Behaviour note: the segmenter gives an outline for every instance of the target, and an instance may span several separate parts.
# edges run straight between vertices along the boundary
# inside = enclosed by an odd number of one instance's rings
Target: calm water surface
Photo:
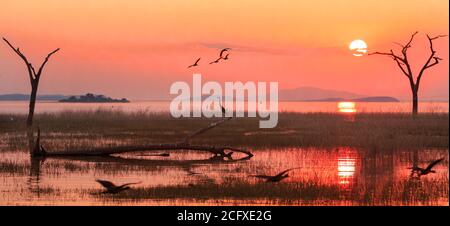
[[[57,112],[70,110],[73,111],[78,111],[104,109],[122,110],[128,112],[144,111],[153,112],[169,112],[170,101],[136,101],[129,103],[63,103],[48,101],[40,101],[36,106],[36,112]],[[335,102],[279,102],[279,111],[284,112],[335,112],[339,111],[339,104]],[[411,112],[411,103],[409,102],[381,103],[373,102],[371,103],[355,103],[354,111],[359,112]],[[25,114],[28,110],[28,101],[0,101],[0,113],[20,113]],[[422,112],[444,112],[448,113],[449,109],[449,102],[421,102],[418,109]],[[224,106],[228,106],[225,102]],[[241,110],[239,107],[234,107]]]
[[[64,158],[48,158],[44,160],[31,161],[27,153],[23,151],[5,151],[0,153],[0,205],[227,205],[417,205],[448,205],[448,150],[394,151],[374,151],[362,150],[346,147],[330,149],[298,148],[287,149],[253,150],[255,156],[249,160],[241,161],[210,161],[211,154],[188,151],[184,152],[169,152],[171,157],[151,157],[140,154],[130,154],[111,157],[101,157],[72,159]],[[143,182],[118,196],[99,194],[103,189],[94,180],[98,178],[110,180],[119,184],[129,182]],[[415,161],[420,167],[439,157],[445,157],[444,161],[436,167],[436,172],[419,180],[409,178],[409,168]],[[249,176],[255,174],[267,174],[272,175],[290,167],[302,167],[290,173],[290,177],[280,183],[274,184],[264,182]],[[211,198],[191,193],[197,186],[217,186],[217,192],[209,194]],[[227,192],[224,196],[219,187],[234,184],[241,192]],[[144,197],[128,197],[135,195],[136,190],[150,193]]]

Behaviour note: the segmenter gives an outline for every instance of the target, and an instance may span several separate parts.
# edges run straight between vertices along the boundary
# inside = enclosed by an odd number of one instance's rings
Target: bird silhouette
[[[220,98],[219,100],[219,105],[221,108],[222,116],[225,116],[226,112],[226,110],[223,106],[220,101]]]
[[[219,63],[219,61],[223,59],[223,60],[227,60],[229,59],[228,56],[230,54],[228,54],[224,56],[224,53],[232,49],[230,48],[226,48],[222,49],[220,53],[219,58],[214,61],[213,61],[208,64],[212,64]]]
[[[430,173],[437,173],[433,170],[432,169],[433,167],[444,159],[445,158],[441,158],[432,162],[425,168],[421,168],[417,166],[414,166],[407,169],[411,169],[411,173],[410,177],[412,177],[416,174],[419,179],[422,176],[426,175]]]
[[[265,175],[252,175],[250,176],[262,179],[265,179],[267,183],[268,182],[279,182],[284,179],[290,176],[286,173],[288,172],[297,169],[301,168],[299,167],[295,167],[297,168],[291,168],[283,171],[278,174],[273,176]]]
[[[221,111],[224,116],[226,114],[226,110],[221,104]]]
[[[209,63],[210,64],[220,63],[218,62],[223,58],[220,58],[216,59],[216,60]]]
[[[189,66],[188,67],[188,68],[195,67],[199,66],[198,63],[201,59],[202,58],[198,58],[195,63]]]
[[[118,186],[113,183],[109,181],[104,180],[96,179],[96,182],[100,183],[106,190],[103,192],[101,193],[105,193],[116,194],[125,190],[130,189],[129,185],[138,184],[142,182],[129,183],[123,184],[119,186]]]
[[[232,49],[230,48],[225,48],[221,50],[220,54],[220,58],[223,59],[224,58],[223,55],[224,53]]]

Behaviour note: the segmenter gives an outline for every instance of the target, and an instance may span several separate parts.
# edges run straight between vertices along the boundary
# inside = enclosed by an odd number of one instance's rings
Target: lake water
[[[448,150],[394,151],[371,151],[346,147],[340,147],[331,149],[299,148],[253,150],[255,156],[249,160],[241,161],[209,161],[210,154],[188,151],[184,153],[177,152],[171,153],[170,157],[151,157],[134,154],[121,155],[113,157],[53,158],[31,161],[27,153],[20,151],[0,151],[0,205],[257,205],[449,205]],[[116,195],[101,194],[102,188],[94,179],[106,179],[116,183],[141,182],[130,189]],[[435,167],[436,173],[424,176],[419,180],[410,178],[408,169],[414,162],[420,166],[426,166],[429,162],[442,157],[445,160]],[[289,173],[290,177],[279,183],[268,183],[249,176],[255,174],[266,174],[273,175],[290,167],[301,167]]]
[[[136,101],[129,103],[61,103],[53,101],[39,101],[36,105],[36,113],[47,112],[57,112],[71,110],[75,111],[94,110],[101,109],[112,110],[120,110],[128,112],[138,111],[159,112],[169,112],[170,101]],[[339,103],[333,102],[279,102],[279,112],[335,112],[339,111]],[[411,102],[400,102],[390,103],[372,102],[370,103],[354,103],[354,111],[359,112],[411,112]],[[28,101],[0,101],[0,113],[16,113],[25,114],[28,110]],[[419,105],[419,112],[449,113],[449,102],[421,102]],[[236,108],[242,110],[242,109],[238,107]],[[227,106],[226,102],[224,105]]]
[[[6,143],[15,133],[4,133],[0,138],[0,205],[449,205],[448,147],[441,149],[406,150],[388,150],[378,149],[372,150],[350,147],[320,148],[278,148],[252,149],[253,158],[239,161],[239,154],[233,155],[234,160],[217,161],[211,158],[211,154],[192,151],[166,151],[157,153],[169,153],[170,157],[152,156],[132,153],[107,157],[85,157],[30,159],[28,151]],[[364,103],[346,104],[315,102],[280,102],[280,111],[307,112],[398,112],[410,112],[410,103]],[[153,102],[143,101],[130,103],[80,104],[49,102],[39,102],[36,107],[37,112],[57,112],[69,110],[85,110],[110,109],[128,111],[168,112],[169,102]],[[95,180],[97,179],[109,180],[117,184],[133,182],[142,182],[131,189],[115,195],[100,193],[104,190]],[[409,167],[416,165],[424,167],[430,162],[440,158],[445,159],[434,168],[437,173],[426,175],[419,180],[410,177]],[[0,113],[15,113],[26,114],[29,103],[22,101],[0,101]],[[268,183],[251,176],[257,174],[275,175],[279,172],[292,167],[301,167],[288,173],[291,176],[279,183]],[[420,103],[420,111],[433,112],[448,112],[448,102],[444,103]],[[18,134],[13,140],[16,142],[24,138],[24,134]]]

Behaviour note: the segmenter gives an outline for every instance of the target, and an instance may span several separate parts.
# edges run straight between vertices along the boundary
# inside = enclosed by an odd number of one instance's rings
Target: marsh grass
[[[258,200],[263,203],[267,204],[282,205],[304,205],[309,203],[309,205],[341,205],[345,204],[362,205],[443,205],[438,201],[439,197],[443,199],[448,199],[448,189],[437,189],[446,187],[445,182],[437,181],[430,181],[420,182],[408,180],[404,180],[382,186],[380,189],[384,191],[375,194],[365,188],[360,188],[349,191],[344,191],[337,185],[320,184],[312,181],[289,183],[249,183],[248,181],[236,180],[230,180],[225,183],[218,184],[210,183],[199,184],[149,187],[136,187],[119,194],[113,195],[108,195],[102,194],[97,191],[91,190],[90,194],[99,199],[120,201],[121,200],[131,202],[142,201],[148,199],[156,200],[160,199],[165,200],[181,200],[188,199],[208,201],[229,200],[246,200],[250,201]],[[323,200],[328,200],[324,203],[323,204]]]
[[[20,164],[12,161],[7,160],[5,161],[0,161],[0,174],[16,174],[21,175],[25,174],[29,172],[29,166],[28,166],[24,164]]]
[[[278,126],[273,129],[258,129],[259,118],[236,118],[194,139],[192,143],[241,146],[255,148],[282,147],[326,147],[347,146],[360,147],[378,150],[409,149],[438,148],[448,148],[449,143],[448,139],[449,120],[448,113],[422,113],[414,120],[410,114],[400,113],[359,113],[352,116],[335,113],[280,113]],[[68,111],[57,113],[45,113],[36,115],[35,125],[39,126],[42,131],[42,143],[51,150],[71,149],[75,148],[126,145],[136,145],[154,143],[164,143],[179,142],[187,135],[219,119],[193,118],[185,118],[177,119],[173,118],[167,113],[132,112],[128,113],[118,110],[98,110],[93,111]],[[16,115],[0,114],[0,149],[14,150],[19,149],[23,150],[27,145],[25,137],[25,115]]]
[[[115,199],[181,199],[186,197],[203,200],[208,199],[265,199],[298,200],[334,199],[339,196],[339,188],[336,186],[324,185],[320,185],[314,182],[296,183],[250,183],[247,181],[236,180],[218,184],[212,183],[192,184],[168,186],[144,187],[136,187],[113,196],[105,196],[100,195],[100,197],[107,197]]]

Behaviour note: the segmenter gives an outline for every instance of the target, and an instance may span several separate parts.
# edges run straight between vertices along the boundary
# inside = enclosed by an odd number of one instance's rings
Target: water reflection
[[[39,198],[40,195],[40,185],[39,187],[40,182],[41,172],[40,167],[41,169],[42,158],[31,158],[30,161],[30,170],[28,180],[28,187],[31,193],[36,193]]]
[[[350,189],[353,184],[354,176],[355,178],[356,164],[357,159],[356,154],[358,154],[354,151],[348,150],[344,151],[339,152],[337,171],[338,170],[339,183],[342,187],[346,189]]]
[[[338,112],[345,113],[355,113],[356,111],[356,103],[354,102],[339,102],[338,105]]]
[[[263,205],[448,205],[448,150],[396,151],[371,151],[345,147],[333,149],[301,148],[254,150],[255,156],[248,161],[224,160],[217,161],[209,159],[209,154],[188,151],[170,153],[170,157],[146,156],[129,154],[110,157],[76,158],[49,158],[44,161],[30,161],[27,152],[0,152],[0,191],[0,205],[199,205],[252,205],[256,204]],[[119,184],[131,181],[142,181],[143,183],[117,196],[102,196],[97,194],[102,188],[95,182],[96,178],[110,180]],[[436,174],[428,175],[420,181],[410,181],[408,167],[415,163],[421,165],[440,157],[445,157],[444,163],[436,166]],[[256,174],[274,175],[282,170],[294,167],[302,168],[291,172],[289,178],[275,185],[252,179],[249,175]]]

